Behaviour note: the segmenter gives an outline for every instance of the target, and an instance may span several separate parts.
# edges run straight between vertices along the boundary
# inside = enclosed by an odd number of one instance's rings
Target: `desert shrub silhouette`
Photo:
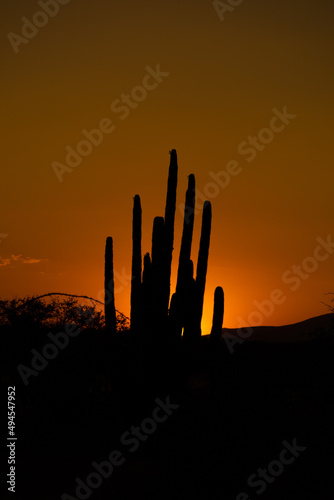
[[[98,331],[103,329],[105,325],[104,317],[101,310],[98,310],[94,302],[98,303],[100,302],[90,297],[73,296],[61,293],[51,293],[40,296],[29,296],[22,298],[7,300],[0,300],[0,326],[8,329],[29,331],[33,330],[58,329],[64,329],[65,326],[70,323],[77,325],[81,329],[92,329]],[[116,331],[124,331],[129,329],[129,321],[127,317],[118,311],[116,313]],[[93,301],[90,305],[80,303],[79,298],[84,298]],[[60,296],[66,296],[61,300]]]

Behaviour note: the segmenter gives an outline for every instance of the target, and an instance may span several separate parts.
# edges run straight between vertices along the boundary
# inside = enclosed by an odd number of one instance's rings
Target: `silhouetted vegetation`
[[[87,329],[99,331],[105,328],[105,319],[101,309],[97,309],[96,303],[99,303],[95,299],[87,297],[86,299],[91,301],[90,305],[84,304],[78,299],[81,297],[70,296],[66,294],[47,294],[41,297],[35,296],[21,298],[0,300],[0,327],[6,327],[14,331],[23,329],[25,331],[64,329],[67,324],[74,324],[83,329]],[[121,313],[117,312],[116,317],[116,325],[117,331],[125,331],[129,329],[129,320]],[[62,295],[67,297],[64,299],[59,297]]]
[[[132,235],[131,321],[115,308],[113,273],[113,238],[107,237],[105,251],[105,302],[101,303],[93,298],[50,293],[44,296],[0,301],[0,331],[3,350],[1,354],[2,384],[17,386],[17,426],[20,437],[18,488],[24,500],[58,499],[66,491],[74,493],[74,477],[84,477],[91,462],[104,460],[111,450],[119,447],[120,438],[126,430],[144,421],[149,424],[154,398],[166,396],[180,408],[155,431],[142,440],[138,453],[127,453],[125,465],[114,473],[95,494],[97,498],[174,500],[188,498],[203,500],[234,499],[247,487],[246,481],[250,474],[277,456],[283,439],[297,438],[298,443],[308,448],[303,457],[268,489],[270,500],[318,498],[323,484],[331,474],[331,464],[324,457],[331,445],[328,436],[332,432],[334,372],[332,345],[316,341],[269,345],[262,342],[245,342],[233,355],[228,352],[222,337],[224,310],[224,290],[218,286],[215,291],[211,336],[201,336],[201,324],[210,242],[212,212],[210,202],[204,202],[200,241],[195,277],[191,252],[194,222],[195,176],[189,174],[175,294],[170,297],[170,282],[174,236],[175,207],[177,183],[177,157],[174,149],[171,155],[164,217],[156,217],[153,222],[151,254],[146,252],[142,263],[142,212],[139,194],[134,197]],[[72,336],[71,325],[77,328]]]
[[[175,351],[181,346],[181,337],[183,332],[183,345],[187,353],[197,354],[201,334],[201,326],[211,231],[211,205],[209,201],[204,202],[200,243],[197,262],[196,277],[193,276],[193,263],[191,259],[191,252],[194,218],[195,194],[195,178],[193,174],[189,175],[184,214],[183,231],[179,260],[177,286],[170,303],[170,285],[172,258],[174,239],[174,229],[178,168],[176,150],[171,150],[165,211],[164,217],[155,217],[153,223],[151,255],[146,253],[144,259],[144,269],[142,274],[141,236],[142,238],[141,220],[142,216],[141,203],[139,195],[134,196],[132,234],[133,238],[132,251],[131,314],[131,331],[137,335],[136,341],[141,357],[141,364],[148,365],[155,360],[163,364],[163,358],[175,356]],[[105,277],[105,298],[106,324],[112,323],[114,305],[109,295],[113,295],[112,266],[112,238],[108,237],[106,242]],[[224,305],[224,295],[220,286],[215,302],[214,325],[213,332],[217,336],[222,328]],[[110,327],[110,333],[114,328]]]

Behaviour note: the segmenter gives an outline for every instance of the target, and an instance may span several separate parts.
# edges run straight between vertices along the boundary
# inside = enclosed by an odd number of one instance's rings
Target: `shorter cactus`
[[[222,329],[224,313],[224,290],[220,286],[215,289],[214,298],[214,304],[213,317],[211,335],[212,339],[220,339],[222,334]]]

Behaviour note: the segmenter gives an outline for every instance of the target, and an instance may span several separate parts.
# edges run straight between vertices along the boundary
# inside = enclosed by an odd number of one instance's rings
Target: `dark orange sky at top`
[[[225,326],[236,327],[242,323],[278,325],[290,323],[328,312],[321,302],[329,299],[323,294],[334,290],[333,171],[332,125],[333,105],[333,4],[329,1],[247,1],[236,2],[188,1],[94,1],[18,0],[2,6],[1,24],[2,96],[2,164],[0,240],[0,297],[5,298],[58,291],[102,298],[105,237],[114,237],[115,296],[117,309],[129,315],[132,205],[135,193],[141,195],[143,215],[143,253],[151,250],[152,218],[164,213],[170,149],[177,149],[179,167],[172,282],[174,290],[182,228],[184,197],[189,173],[195,174],[198,198],[192,256],[196,265],[203,199],[211,200],[213,217],[202,333],[209,333],[215,287],[221,285],[225,292]]]

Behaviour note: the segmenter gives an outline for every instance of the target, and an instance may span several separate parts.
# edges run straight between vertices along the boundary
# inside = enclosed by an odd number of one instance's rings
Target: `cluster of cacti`
[[[164,346],[167,348],[183,336],[185,345],[196,343],[201,335],[201,325],[211,231],[211,203],[206,201],[203,208],[201,233],[196,272],[196,277],[193,276],[193,263],[191,259],[191,249],[194,223],[195,201],[195,178],[193,174],[189,175],[185,203],[183,229],[179,260],[176,290],[170,301],[170,282],[174,235],[178,165],[176,151],[172,150],[170,154],[170,161],[165,212],[165,217],[156,217],[153,222],[152,245],[151,254],[145,253],[142,267],[141,241],[142,233],[142,214],[139,194],[134,197],[133,214],[133,230],[131,300],[131,330],[139,335],[144,343]],[[108,237],[106,247],[105,280],[105,293],[106,301],[105,310],[106,328],[112,332],[116,331],[116,313],[113,295],[112,246],[112,238]],[[214,339],[221,337],[224,309],[224,294],[221,286],[215,289],[213,321],[211,335]]]

